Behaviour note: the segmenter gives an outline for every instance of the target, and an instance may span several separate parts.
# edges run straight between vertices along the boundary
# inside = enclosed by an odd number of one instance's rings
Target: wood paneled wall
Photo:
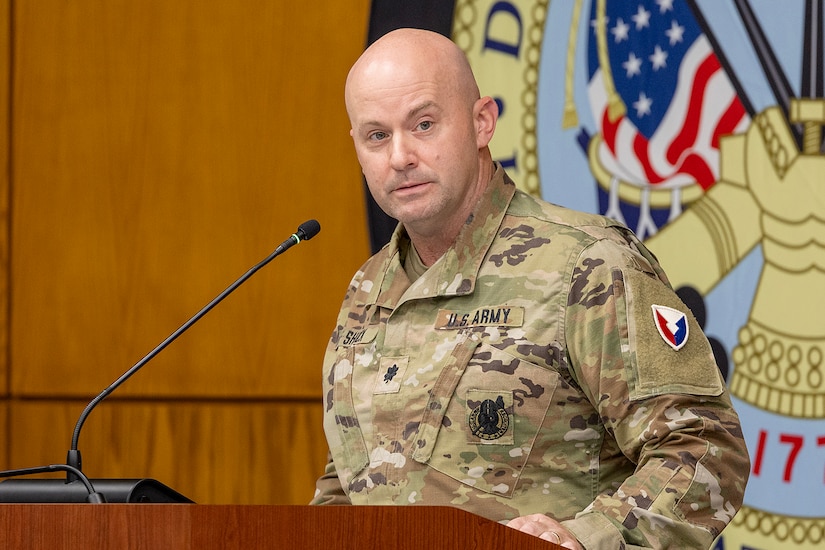
[[[11,152],[9,119],[10,111],[11,47],[10,0],[0,0],[0,396],[7,396],[9,388],[9,315],[10,293],[9,283],[10,277],[9,269],[10,247],[9,237],[10,221],[9,207],[10,201],[10,184],[9,161]],[[4,401],[0,407],[0,441],[7,441],[7,405]],[[1,453],[0,460],[6,457]]]
[[[0,215],[0,268],[0,346],[0,382],[6,413],[0,436],[7,444],[1,467],[22,467],[64,461],[74,424],[86,403],[254,264],[266,256],[308,218],[320,220],[321,235],[274,260],[170,346],[90,415],[79,439],[86,473],[93,477],[153,477],[201,503],[307,503],[325,461],[320,388],[320,361],[348,280],[369,253],[362,189],[343,104],[343,85],[348,68],[364,48],[370,0],[302,2],[291,0],[142,0],[0,1],[0,78],[1,126],[0,139]]]

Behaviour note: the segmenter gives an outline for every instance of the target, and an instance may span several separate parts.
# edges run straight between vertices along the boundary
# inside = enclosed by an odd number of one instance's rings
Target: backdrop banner
[[[374,0],[369,42],[395,27],[414,26],[446,33],[468,54],[483,94],[496,98],[501,115],[492,150],[522,189],[555,203],[616,218],[634,230],[660,259],[679,294],[696,315],[708,335],[739,412],[753,465],[744,506],[716,544],[717,549],[821,548],[825,543],[825,326],[820,316],[825,309],[825,185],[822,0],[779,2],[768,0],[459,0],[448,2]],[[393,221],[377,225],[370,220],[374,247],[387,242]]]

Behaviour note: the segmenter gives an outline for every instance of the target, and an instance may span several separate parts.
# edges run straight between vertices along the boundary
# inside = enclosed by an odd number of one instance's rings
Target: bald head
[[[463,51],[449,39],[440,34],[426,30],[405,28],[393,31],[383,36],[366,49],[350,70],[346,82],[345,97],[347,109],[351,119],[353,103],[378,82],[382,85],[396,83],[400,86],[409,79],[426,77],[440,83],[450,95],[454,95],[469,107],[481,96],[470,65]]]
[[[488,144],[494,132],[498,111],[495,100],[481,96],[467,58],[461,50],[447,38],[434,32],[412,29],[401,29],[385,35],[366,50],[351,69],[347,79],[345,96],[355,150],[371,193],[381,208],[404,225],[422,261],[428,266],[448,249],[469,217],[492,177],[493,165]]]

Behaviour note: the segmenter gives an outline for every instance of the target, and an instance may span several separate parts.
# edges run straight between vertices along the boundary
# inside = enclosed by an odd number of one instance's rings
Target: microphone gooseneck
[[[8,470],[0,472],[0,477],[10,477],[30,475],[58,471],[65,471],[79,479],[84,486],[88,494],[86,501],[90,503],[106,503],[105,496],[95,490],[91,482],[88,478],[80,469],[70,465],[58,464],[52,464],[45,466]]]
[[[294,234],[260,262],[251,268],[205,306],[105,389],[88,403],[78,419],[73,432],[70,449],[67,455],[67,481],[73,481],[78,478],[77,473],[82,473],[82,461],[78,445],[80,432],[90,412],[103,400],[159,353],[255,273],[287,249],[304,240],[309,240],[320,232],[320,223],[313,219],[302,223]]]

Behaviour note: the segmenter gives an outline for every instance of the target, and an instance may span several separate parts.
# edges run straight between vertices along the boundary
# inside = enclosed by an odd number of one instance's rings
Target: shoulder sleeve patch
[[[681,349],[687,342],[689,334],[689,327],[686,313],[682,311],[661,305],[653,304],[651,307],[653,315],[653,322],[664,341],[675,350]]]
[[[619,324],[626,323],[626,330],[621,331],[627,337],[625,358],[629,358],[627,377],[632,401],[668,393],[675,393],[710,396],[717,396],[724,392],[724,383],[714,359],[710,345],[693,315],[672,290],[659,279],[631,268],[617,271],[616,275],[622,279],[624,294],[616,297],[617,316]]]

